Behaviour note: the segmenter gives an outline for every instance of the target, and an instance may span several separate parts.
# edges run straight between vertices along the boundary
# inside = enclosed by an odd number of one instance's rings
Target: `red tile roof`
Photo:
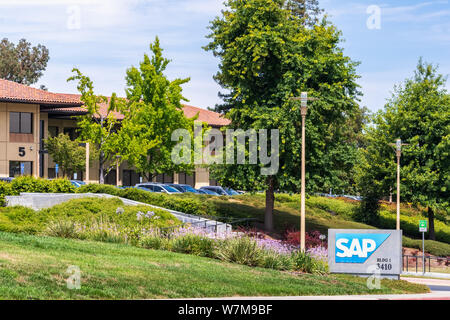
[[[75,95],[65,94],[61,94],[53,93],[13,82],[8,80],[0,79],[0,101],[9,102],[15,102],[32,103],[48,105],[69,105],[78,106],[82,105],[82,104],[79,98],[75,97]]]
[[[53,93],[37,89],[10,81],[6,80],[0,79],[0,101],[13,102],[34,103],[53,107],[45,110],[56,112],[71,113],[82,113],[87,110],[82,106],[81,95],[77,94],[67,94]],[[227,125],[231,122],[218,113],[189,105],[183,105],[183,111],[186,117],[191,118],[198,114],[198,120],[205,122],[213,126],[222,126]],[[99,111],[106,116],[107,104],[102,104]],[[123,115],[118,113],[116,115],[118,119],[123,119]]]

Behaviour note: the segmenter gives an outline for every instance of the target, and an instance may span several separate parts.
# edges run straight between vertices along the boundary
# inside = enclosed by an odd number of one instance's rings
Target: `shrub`
[[[309,232],[306,232],[305,235],[306,248],[308,249],[322,246],[326,248],[327,246],[327,242],[326,240],[322,240],[320,239],[321,233],[318,231],[313,231]],[[300,231],[290,230],[289,229],[286,233],[285,238],[286,238],[286,242],[293,246],[299,246],[300,244]]]
[[[263,260],[263,249],[260,248],[255,240],[249,237],[239,237],[225,240],[219,244],[216,255],[220,259],[225,261],[237,263],[250,266],[258,266],[262,264]]]
[[[31,234],[35,234],[43,229],[47,220],[47,217],[43,215],[37,214],[33,209],[19,206],[13,207],[6,207],[0,208],[0,231],[17,233],[22,232]]]
[[[68,220],[55,220],[57,221],[52,221],[48,224],[44,234],[49,236],[67,238],[78,238],[79,236],[77,230],[77,226],[75,222]]]
[[[295,251],[297,252],[293,252],[291,257],[293,262],[294,270],[296,270],[308,273],[319,274],[324,274],[328,272],[327,264],[325,262],[312,258],[309,254],[299,251]]]
[[[264,268],[267,268],[279,270],[291,270],[293,266],[292,260],[290,256],[291,255],[287,255],[281,254],[271,250],[263,250],[262,253],[262,257],[260,266]]]
[[[10,184],[10,195],[16,195],[27,192],[30,193],[75,193],[75,187],[71,184],[69,180],[65,179],[59,179],[49,180],[40,178],[36,178],[31,176],[22,176],[14,179]]]
[[[142,247],[142,248],[158,250],[171,250],[171,245],[170,240],[158,234],[149,234],[151,235],[146,235],[141,237],[138,241],[138,246]]]
[[[12,192],[11,184],[3,181],[0,181],[0,207],[5,205],[5,196],[12,195],[13,195],[13,190]]]
[[[56,179],[48,181],[50,182],[50,191],[48,192],[59,193],[74,193],[76,188],[72,185],[70,181],[66,179]],[[43,192],[45,191],[41,191],[39,192]]]
[[[172,242],[171,250],[175,252],[191,254],[199,256],[210,257],[214,257],[215,241],[209,238],[203,236],[191,234],[187,234],[180,237],[175,238]]]
[[[98,218],[100,219],[96,219],[90,223],[85,225],[79,225],[78,230],[79,238],[97,241],[113,243],[128,243],[129,238],[126,232],[118,225],[112,222],[107,221],[102,217]]]

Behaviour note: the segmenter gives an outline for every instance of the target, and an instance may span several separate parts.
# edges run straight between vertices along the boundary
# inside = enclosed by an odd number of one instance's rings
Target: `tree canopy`
[[[0,43],[0,78],[16,82],[21,84],[30,85],[36,83],[43,74],[43,71],[46,69],[49,58],[49,50],[44,46],[40,44],[31,48],[31,44],[24,39],[20,40],[17,45],[16,45],[5,38]]]
[[[90,78],[82,74],[80,70],[73,68],[74,75],[67,80],[70,81],[78,81],[77,88],[81,94],[81,98],[87,111],[85,115],[79,116],[77,124],[80,135],[79,137],[80,141],[90,142],[97,150],[99,158],[99,182],[103,185],[105,176],[116,162],[114,161],[120,148],[118,140],[120,123],[119,114],[124,113],[126,105],[125,99],[117,97],[114,92],[110,98],[100,95],[96,95],[94,91],[94,86]],[[106,165],[111,165],[107,169]]]
[[[232,128],[249,129],[280,129],[280,168],[277,174],[267,177],[259,175],[259,165],[227,165],[213,167],[214,177],[225,184],[247,190],[264,189],[269,190],[298,191],[300,187],[301,141],[301,122],[300,107],[289,99],[305,91],[320,100],[310,103],[306,122],[307,130],[307,168],[306,179],[308,192],[319,191],[341,183],[338,173],[352,168],[356,155],[356,145],[345,141],[348,132],[344,126],[355,113],[361,112],[357,102],[359,93],[355,68],[357,64],[345,55],[339,45],[342,35],[332,24],[325,20],[310,26],[282,0],[228,0],[221,16],[211,22],[210,43],[204,48],[220,59],[219,71],[214,78],[228,93],[221,95],[225,103],[216,107],[218,111],[224,112],[232,121]],[[266,203],[266,220],[271,216],[273,207],[269,191]],[[269,223],[265,228],[272,228]]]
[[[164,73],[170,61],[162,56],[163,50],[157,37],[154,43],[149,46],[153,56],[144,55],[144,59],[140,64],[139,68],[134,67],[128,68],[126,77],[127,85],[127,108],[120,135],[121,156],[150,182],[154,176],[162,173],[169,174],[176,172],[190,172],[194,168],[192,163],[175,164],[171,158],[172,150],[178,142],[171,139],[173,132],[178,129],[188,130],[190,139],[192,138],[194,119],[187,119],[183,113],[181,101],[187,101],[182,95],[182,85],[187,83],[190,79],[176,79],[170,82]]]
[[[393,94],[383,110],[378,112],[373,119],[373,124],[367,128],[367,148],[362,148],[358,168],[358,184],[363,194],[372,196],[377,200],[388,194],[391,189],[396,191],[396,158],[394,148],[389,145],[399,138],[407,145],[403,147],[401,158],[401,195],[402,201],[408,201],[427,207],[430,220],[430,238],[434,238],[433,210],[440,209],[448,210],[450,202],[450,96],[445,88],[446,78],[438,73],[437,67],[420,59],[414,77],[405,80],[403,84],[396,86]]]

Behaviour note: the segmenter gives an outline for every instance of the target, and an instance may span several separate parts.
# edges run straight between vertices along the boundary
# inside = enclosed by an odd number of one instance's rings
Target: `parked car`
[[[13,181],[12,180],[15,178],[9,177],[0,177],[0,181],[7,182],[9,183]]]
[[[227,196],[229,195],[222,187],[218,186],[204,186],[199,189],[201,190],[207,190],[212,191],[218,194],[219,195],[223,195]]]
[[[136,188],[147,191],[159,193],[176,194],[182,193],[178,190],[170,186],[162,184],[154,183],[142,183],[144,184],[139,184],[135,186]]]
[[[181,192],[184,193],[189,192],[194,193],[198,193],[198,191],[196,189],[189,185],[185,184],[164,184],[166,185],[176,189]]]
[[[218,196],[219,196],[219,194],[213,191],[205,189],[196,189],[199,194],[213,195]]]
[[[87,184],[83,181],[79,180],[70,180],[71,184],[77,188],[81,187],[82,186]]]
[[[240,194],[236,191],[230,188],[223,188],[227,193],[227,194],[231,196],[238,195]]]

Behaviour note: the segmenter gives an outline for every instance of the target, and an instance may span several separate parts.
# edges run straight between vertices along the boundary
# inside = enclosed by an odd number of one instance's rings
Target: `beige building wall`
[[[58,133],[64,132],[64,128],[76,128],[76,120],[66,119],[49,119],[47,113],[40,113],[40,109],[39,105],[31,104],[9,103],[0,103],[0,177],[9,177],[9,161],[31,161],[33,164],[32,171],[34,176],[39,176],[39,138],[40,120],[44,120],[44,139],[48,138],[48,127],[53,126],[58,127]],[[10,140],[9,125],[9,112],[29,112],[33,113],[33,136],[31,142],[15,142]],[[195,171],[195,188],[209,185],[209,169],[198,166]],[[96,160],[90,165],[89,182],[94,183],[98,183],[99,179],[99,166]],[[48,178],[48,168],[55,168],[55,164],[49,155],[45,153],[44,158],[44,177]],[[125,163],[121,163],[119,170],[118,184],[123,185],[123,170],[134,170]],[[24,148],[25,152],[24,156],[19,155],[19,148]],[[174,176],[174,183],[179,183],[179,177],[177,173]],[[86,180],[85,173],[82,178]]]
[[[10,103],[0,103],[0,177],[9,177],[9,161],[32,161],[32,171],[34,176],[38,176],[39,172],[39,124],[40,120],[39,105],[32,104]],[[11,134],[9,126],[10,122],[10,112],[27,112],[33,114],[33,133],[25,135],[17,134]]]

